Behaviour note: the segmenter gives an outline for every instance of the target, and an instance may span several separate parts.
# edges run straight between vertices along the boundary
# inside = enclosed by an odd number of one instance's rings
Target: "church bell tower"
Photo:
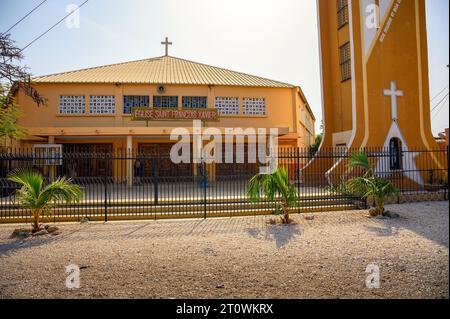
[[[425,150],[434,150],[439,149],[431,132],[426,23],[425,0],[317,0],[321,65],[324,125],[324,137],[322,148],[340,147],[355,149],[381,147],[409,151],[416,149]],[[441,165],[438,159],[432,159],[437,166]],[[417,163],[413,160],[409,167],[414,168]],[[420,177],[415,177],[416,182],[423,183]]]

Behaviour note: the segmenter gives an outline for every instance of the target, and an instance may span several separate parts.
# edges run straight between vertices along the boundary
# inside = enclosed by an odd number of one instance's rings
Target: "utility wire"
[[[444,102],[441,107],[438,111],[433,118],[433,120],[437,117],[442,110],[446,104],[447,100],[448,102],[449,97],[448,93],[444,101]]]
[[[442,102],[447,98],[449,97],[449,93],[447,93],[437,104],[431,111],[432,112],[437,109]]]
[[[23,17],[13,25],[7,30],[6,31],[2,33],[2,35],[5,34],[9,33],[9,32],[24,20],[36,10],[46,2],[48,1],[46,0],[43,1],[35,7]]]
[[[445,90],[449,88],[449,85],[448,85],[443,89],[435,96],[429,101],[432,102],[445,91]]]
[[[89,0],[85,0],[81,5],[79,5],[77,9],[69,13],[52,26],[36,38],[33,40],[23,48],[19,51],[22,52],[30,46],[36,42],[45,35],[53,29],[67,18],[74,13],[79,10],[82,6],[86,4]]]

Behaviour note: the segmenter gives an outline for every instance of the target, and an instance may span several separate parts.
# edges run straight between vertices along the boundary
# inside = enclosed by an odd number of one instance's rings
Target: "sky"
[[[173,56],[290,83],[301,86],[317,119],[316,129],[319,130],[322,118],[320,73],[316,5],[317,0],[101,0],[90,0],[80,9],[79,19],[62,23],[24,51],[24,62],[35,76],[164,55],[164,48],[160,43],[167,35],[173,43],[168,54]],[[449,62],[449,0],[426,0],[429,55],[431,106],[435,107],[448,92],[449,75],[447,66]],[[85,0],[47,0],[44,4],[11,31],[12,38],[17,41],[17,45],[22,48],[67,14],[65,9],[72,4],[80,5]],[[5,31],[43,0],[0,0],[0,33]],[[432,112],[432,127],[435,134],[449,126],[449,104],[448,99]],[[444,92],[438,95],[445,88]]]

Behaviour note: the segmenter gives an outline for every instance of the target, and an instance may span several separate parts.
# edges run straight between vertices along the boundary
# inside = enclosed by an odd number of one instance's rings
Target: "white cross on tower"
[[[165,45],[165,56],[168,56],[168,49],[169,45],[172,45],[173,43],[168,41],[168,37],[166,37],[164,42],[161,42],[162,45]]]
[[[384,90],[384,96],[390,96],[391,98],[391,107],[392,121],[395,122],[398,120],[398,110],[397,97],[402,97],[404,96],[404,92],[400,90],[397,90],[397,85],[396,81],[391,81],[390,84],[390,89],[388,89]]]

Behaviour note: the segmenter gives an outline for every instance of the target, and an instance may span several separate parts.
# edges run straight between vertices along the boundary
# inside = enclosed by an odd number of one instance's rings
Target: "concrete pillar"
[[[126,150],[127,158],[128,156],[127,165],[127,183],[128,187],[132,187],[133,185],[134,169],[133,150],[133,138],[130,134],[130,136],[127,136]]]
[[[123,85],[119,84],[117,84],[116,83],[114,92],[115,96],[115,116],[114,118],[115,122],[115,126],[118,127],[126,126],[125,124],[124,126],[123,107]]]
[[[214,86],[210,86],[208,89],[208,97],[207,95],[208,103],[208,108],[215,108],[215,88]]]
[[[49,171],[49,177],[51,182],[55,180],[56,172],[56,166],[54,165],[52,165],[48,167]],[[55,144],[55,137],[53,136],[49,136],[48,139],[48,144]],[[51,155],[50,153],[49,155]]]

